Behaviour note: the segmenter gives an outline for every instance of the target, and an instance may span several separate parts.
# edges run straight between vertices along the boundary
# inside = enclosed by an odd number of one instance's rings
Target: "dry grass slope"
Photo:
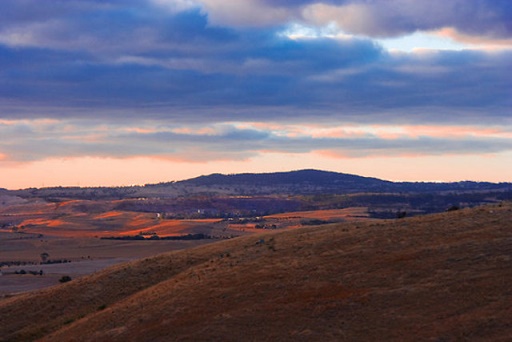
[[[183,251],[174,252],[119,266],[43,291],[2,300],[0,304],[0,341],[16,341],[40,339],[44,341],[187,341],[208,340],[237,341],[241,340],[320,341],[361,340],[439,341],[471,340],[476,341],[508,341],[512,339],[512,204],[504,204],[387,222],[345,223],[234,239]]]

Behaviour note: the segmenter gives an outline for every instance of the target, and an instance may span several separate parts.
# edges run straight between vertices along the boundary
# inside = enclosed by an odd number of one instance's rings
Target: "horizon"
[[[501,182],[478,181],[461,179],[461,180],[446,181],[430,180],[410,180],[406,181],[398,180],[391,180],[377,177],[360,175],[358,174],[327,170],[309,168],[305,169],[293,169],[285,171],[257,172],[224,173],[218,172],[203,174],[186,178],[155,182],[134,184],[116,185],[51,185],[38,187],[18,188],[6,188],[0,187],[2,189],[12,191],[31,189],[35,189],[66,188],[105,188],[140,187],[191,180],[200,177],[207,177],[215,175],[229,176],[246,175],[255,175],[287,173],[306,171],[311,171],[341,174],[366,178],[372,178],[384,181],[389,181],[394,183],[398,183],[402,182],[407,183],[440,183],[438,184],[447,183],[469,182],[484,183],[491,183],[495,184],[504,183],[512,183],[507,181]]]
[[[440,1],[389,0],[384,2],[303,0],[299,1],[238,0],[143,0],[134,2],[52,1],[41,7],[37,0],[0,2],[0,188],[15,189],[61,186],[129,186],[181,180],[209,174],[278,172],[310,168],[396,181],[454,182],[459,181],[511,182],[512,150],[512,26],[512,7],[505,2],[488,0],[473,2],[462,0]]]

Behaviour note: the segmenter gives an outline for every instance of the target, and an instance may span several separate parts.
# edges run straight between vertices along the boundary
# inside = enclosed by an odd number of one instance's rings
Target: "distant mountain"
[[[264,173],[249,173],[225,175],[221,174],[212,174],[178,182],[177,185],[184,185],[216,188],[221,187],[235,187],[259,193],[265,193],[274,191],[281,193],[287,189],[292,193],[344,193],[367,192],[412,192],[467,191],[512,189],[512,183],[472,182],[468,181],[447,183],[427,182],[395,182],[350,174],[308,169],[288,172]]]
[[[287,172],[265,173],[219,174],[218,173],[180,181],[125,187],[91,187],[87,188],[73,187],[34,188],[10,191],[5,190],[3,194],[31,198],[35,197],[53,200],[58,200],[63,198],[95,200],[102,199],[153,198],[184,198],[196,195],[204,195],[216,197],[231,196],[269,196],[280,195],[284,196],[305,195],[339,195],[360,193],[385,194],[393,193],[412,194],[454,193],[507,192],[512,193],[512,183],[472,182],[468,181],[447,183],[423,182],[394,182],[375,178],[335,172],[308,169]]]
[[[178,183],[200,186],[217,186],[221,185],[238,186],[259,186],[270,187],[295,186],[299,185],[309,187],[314,187],[338,189],[361,189],[382,188],[394,183],[375,178],[365,177],[349,174],[308,169],[288,172],[264,173],[248,173],[224,175],[225,174],[214,174],[206,176],[202,176],[184,181]]]

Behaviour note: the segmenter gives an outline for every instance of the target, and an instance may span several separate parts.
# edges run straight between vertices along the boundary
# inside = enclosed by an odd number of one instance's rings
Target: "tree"
[[[407,213],[406,211],[399,211],[396,213],[396,217],[399,219],[406,217]]]
[[[48,260],[49,254],[46,252],[41,253],[40,255],[42,262],[42,263],[46,263]]]
[[[70,276],[66,275],[64,276],[62,276],[59,280],[59,282],[63,283],[71,281],[73,279]]]

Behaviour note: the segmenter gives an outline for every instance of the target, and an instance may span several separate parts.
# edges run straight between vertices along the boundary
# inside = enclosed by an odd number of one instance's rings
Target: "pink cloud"
[[[500,39],[491,37],[483,36],[470,35],[464,34],[451,27],[446,27],[434,33],[440,36],[449,38],[459,42],[472,45],[476,48],[488,50],[512,49],[512,39]]]

